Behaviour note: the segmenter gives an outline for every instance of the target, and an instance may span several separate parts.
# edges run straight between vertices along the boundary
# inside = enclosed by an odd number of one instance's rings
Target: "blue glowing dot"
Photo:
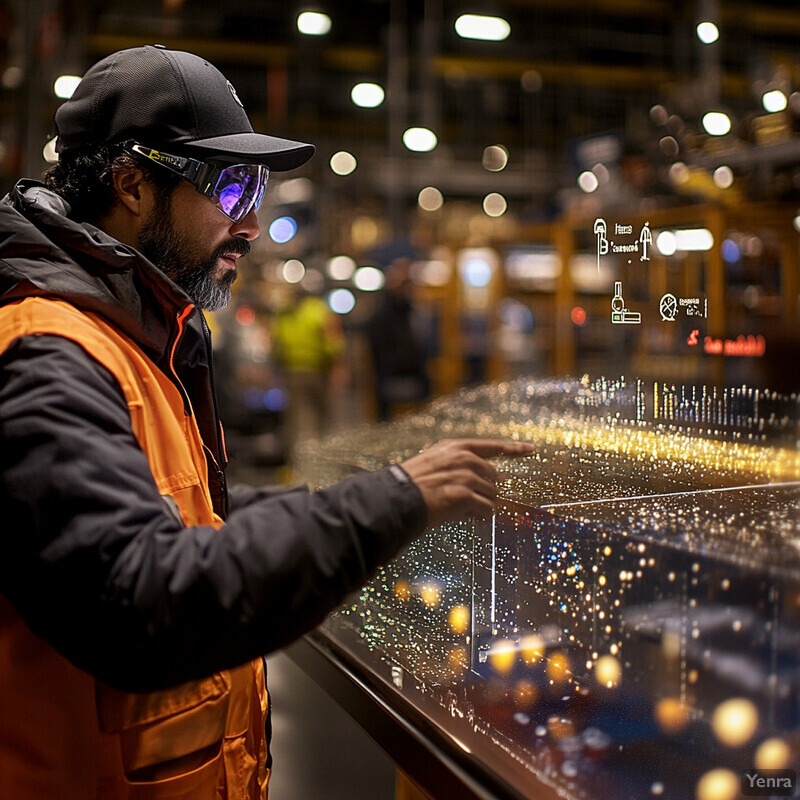
[[[269,235],[272,240],[277,243],[284,243],[290,241],[295,235],[297,231],[297,222],[291,217],[286,216],[275,219],[269,226]]]
[[[353,294],[350,290],[341,288],[331,292],[328,297],[328,304],[332,311],[338,314],[347,314],[355,307],[355,298]]]
[[[741,253],[739,246],[732,239],[727,239],[723,241],[721,249],[723,258],[727,263],[735,263],[739,261]]]
[[[286,393],[281,388],[271,388],[263,395],[263,405],[268,410],[276,412],[283,411],[286,407]]]
[[[463,279],[468,286],[479,288],[487,286],[491,280],[492,276],[492,267],[484,258],[473,258],[462,265],[462,275]]]

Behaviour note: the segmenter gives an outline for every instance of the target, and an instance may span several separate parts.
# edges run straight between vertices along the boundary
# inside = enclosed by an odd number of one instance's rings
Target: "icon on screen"
[[[622,281],[615,281],[615,294],[611,301],[611,321],[615,324],[641,324],[641,312],[632,312],[627,309],[622,294]]]

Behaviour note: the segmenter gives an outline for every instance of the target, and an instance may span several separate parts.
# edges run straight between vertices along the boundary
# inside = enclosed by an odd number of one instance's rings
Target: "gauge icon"
[[[674,321],[678,312],[678,305],[676,297],[670,293],[665,293],[660,300],[659,309],[663,321]]]

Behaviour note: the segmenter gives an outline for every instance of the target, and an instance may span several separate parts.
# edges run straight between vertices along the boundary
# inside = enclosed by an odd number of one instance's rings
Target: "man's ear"
[[[149,208],[152,193],[150,185],[146,180],[142,170],[133,168],[124,168],[114,171],[112,178],[118,202],[122,204],[128,211],[136,216],[146,214]]]

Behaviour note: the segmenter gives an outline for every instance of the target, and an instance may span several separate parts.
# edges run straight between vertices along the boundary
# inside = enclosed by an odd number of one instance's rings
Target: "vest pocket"
[[[218,796],[217,791],[221,757],[221,752],[218,748],[215,756],[199,767],[172,777],[152,780],[134,781],[127,777],[123,795],[126,800],[217,800]]]
[[[219,761],[230,699],[231,683],[227,673],[218,673],[207,678],[186,683],[172,689],[148,693],[130,693],[117,690],[97,681],[95,694],[98,717],[101,730],[118,738],[123,770],[128,779],[140,784],[146,783],[148,778],[159,781],[173,779],[205,769],[207,763]]]

